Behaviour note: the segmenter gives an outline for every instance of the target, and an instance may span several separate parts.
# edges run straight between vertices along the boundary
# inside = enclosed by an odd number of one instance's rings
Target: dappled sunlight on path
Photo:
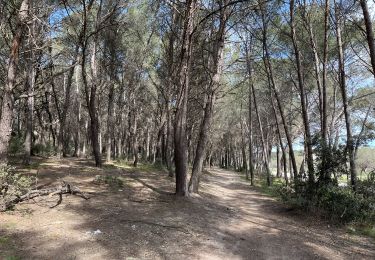
[[[48,207],[55,198],[50,198],[51,202],[42,201],[23,203],[17,206],[15,211],[0,215],[0,241],[8,241],[0,244],[0,256],[18,256],[25,259],[123,259],[129,258],[150,259],[364,259],[375,259],[375,247],[369,240],[359,237],[355,240],[340,230],[328,227],[324,222],[316,223],[302,214],[254,190],[236,173],[212,168],[211,173],[203,176],[200,194],[185,198],[177,198],[173,195],[174,187],[173,179],[169,178],[166,172],[109,166],[98,170],[85,160],[65,159],[58,161],[47,161],[40,165],[38,171],[41,185],[54,183],[62,179],[70,182],[89,194],[91,199],[87,201],[71,196],[64,196],[62,204],[52,209]],[[121,179],[122,186],[99,185],[94,182],[97,176],[110,176]]]

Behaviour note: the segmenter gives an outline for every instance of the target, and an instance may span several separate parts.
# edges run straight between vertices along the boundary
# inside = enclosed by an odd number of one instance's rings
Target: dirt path
[[[123,169],[112,167],[108,167],[102,170],[95,169],[90,163],[84,160],[69,159],[57,162],[47,161],[40,166],[38,174],[42,184],[50,184],[62,179],[72,182],[85,191],[90,193],[91,199],[87,201],[67,195],[59,206],[52,208],[57,198],[50,198],[50,202],[25,203],[17,206],[15,211],[0,215],[0,258],[15,257],[10,259],[247,259],[375,259],[375,246],[373,240],[348,235],[341,230],[332,227],[321,221],[317,222],[252,189],[235,173],[216,169],[204,177],[200,195],[185,199],[176,199],[173,195],[173,182],[165,173],[146,170]],[[96,175],[120,177],[124,183],[124,187],[110,187],[93,183]]]

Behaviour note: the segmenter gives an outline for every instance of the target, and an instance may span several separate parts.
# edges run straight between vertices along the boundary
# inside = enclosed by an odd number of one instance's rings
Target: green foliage
[[[32,153],[35,155],[43,156],[44,157],[48,157],[52,156],[56,153],[55,149],[51,143],[49,142],[48,141],[45,145],[43,144],[37,143],[39,144],[34,144],[32,148]]]
[[[5,210],[9,208],[8,202],[26,193],[34,182],[33,178],[20,173],[15,173],[13,168],[7,165],[1,164],[0,167],[0,210]]]
[[[362,222],[367,221],[375,221],[375,200],[369,198],[365,198],[362,194],[354,193],[350,188],[336,187],[332,186],[328,186],[323,188],[319,189],[318,196],[318,200],[316,203],[319,208],[323,209],[328,216],[332,219],[340,222],[345,223],[356,221]]]
[[[0,196],[4,197],[9,196],[19,196],[29,189],[33,182],[33,179],[30,177],[20,173],[15,173],[13,168],[7,165],[1,164],[0,167]]]
[[[7,256],[6,255],[5,260],[20,260],[21,258],[17,256]]]
[[[9,145],[9,153],[12,154],[20,154],[24,152],[24,138],[22,138],[22,136],[15,135],[11,137]]]
[[[4,245],[9,243],[9,238],[5,236],[0,236],[0,245]]]
[[[266,178],[255,178],[255,186],[259,188],[261,192],[268,195],[268,196],[275,197],[280,197],[280,194],[282,194],[282,192],[279,192],[285,188],[285,180],[282,178],[278,178],[276,177],[272,179],[272,184],[273,185],[269,186],[267,184]],[[244,175],[243,178],[245,178]]]
[[[308,196],[304,193],[295,192],[295,190],[289,187],[284,187],[279,190],[279,196],[285,201],[297,207],[310,211],[319,212],[332,221],[339,223],[362,222],[371,222],[375,221],[375,197],[366,197],[362,194],[353,192],[349,187],[340,187],[330,184],[332,185],[326,185],[318,188],[314,194]]]
[[[366,224],[365,225],[361,224],[359,225],[352,225],[348,227],[347,232],[347,233],[357,235],[364,235],[375,239],[375,226]]]
[[[368,174],[368,176],[367,180],[358,180],[357,183],[357,192],[361,194],[366,198],[375,198],[375,169]]]
[[[346,164],[347,158],[346,160],[346,155],[345,146],[332,147],[326,146],[323,142],[319,137],[315,137],[314,142],[314,152],[316,156],[316,161],[317,167],[316,167],[318,179],[318,185],[323,186],[332,183],[337,184],[337,179],[341,176],[347,174],[348,170]]]

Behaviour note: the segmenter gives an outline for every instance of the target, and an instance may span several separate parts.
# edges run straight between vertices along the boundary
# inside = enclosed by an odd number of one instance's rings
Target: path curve
[[[230,256],[240,259],[375,259],[375,244],[372,239],[351,237],[342,230],[331,226],[323,221],[316,221],[311,217],[304,217],[302,213],[292,209],[250,187],[237,173],[220,169],[212,169],[202,185],[204,195],[209,196],[217,203],[228,207],[234,214],[226,223],[223,233],[227,241],[226,246]]]

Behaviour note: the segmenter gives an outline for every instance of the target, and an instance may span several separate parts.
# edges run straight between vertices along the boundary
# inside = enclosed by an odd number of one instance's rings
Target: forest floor
[[[39,186],[50,186],[62,179],[70,182],[89,194],[90,199],[86,201],[80,197],[65,195],[60,205],[55,206],[59,196],[48,197],[43,199],[21,203],[12,211],[0,214],[0,259],[154,259],[375,259],[375,244],[373,239],[347,234],[343,228],[335,227],[324,221],[290,208],[250,187],[238,174],[220,169],[213,169],[203,177],[200,194],[185,198],[177,198],[173,196],[174,184],[172,179],[164,172],[141,166],[139,170],[127,167],[106,166],[102,169],[97,169],[87,160],[73,159],[51,160],[38,161],[38,165],[27,170],[38,175]],[[94,180],[111,176],[108,180],[109,185]]]

